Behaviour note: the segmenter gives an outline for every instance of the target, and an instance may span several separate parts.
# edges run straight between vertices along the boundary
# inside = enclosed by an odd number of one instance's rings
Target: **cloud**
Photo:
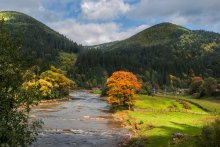
[[[17,1],[9,0],[1,0],[0,10],[18,10],[29,11],[33,9],[37,9],[40,5],[40,2],[35,0],[15,0]]]
[[[178,25],[182,25],[187,24],[189,20],[185,17],[177,15],[172,15],[167,18],[168,22],[170,22]]]
[[[41,1],[31,0],[19,0],[15,1],[5,0],[1,0],[0,9],[0,11],[12,11],[10,10],[22,12],[28,14],[34,14],[34,12],[40,11],[41,8],[41,11],[43,7],[40,2]]]
[[[148,26],[142,25],[144,26],[135,27],[122,31],[119,23],[114,22],[111,20],[117,18],[121,15],[127,13],[131,6],[122,0],[98,0],[100,1],[92,0],[74,0],[76,1],[68,0],[14,0],[9,1],[7,0],[2,0],[2,4],[0,6],[0,10],[10,10],[22,12],[31,16],[41,21],[46,24],[50,27],[71,39],[76,42],[85,45],[91,45],[125,39],[125,38],[129,37],[142,29]],[[82,9],[73,17],[73,13],[77,13],[75,11],[77,6],[81,6]],[[106,22],[100,23],[95,20],[104,20]],[[85,23],[80,16],[83,16],[83,19],[89,20]],[[69,17],[65,17],[68,13]]]
[[[169,21],[180,24],[187,24],[185,23],[194,24],[200,26],[200,24],[204,25],[211,25],[220,21],[220,15],[218,15],[220,12],[220,1],[218,0],[166,0],[141,0],[140,2],[132,6],[131,10],[129,12],[128,16],[133,19],[140,20],[148,20],[148,22],[167,21]]]
[[[151,25],[166,21],[170,22],[190,28],[197,29],[202,29],[220,32],[220,0],[1,0],[0,10],[11,10],[25,13],[41,21],[61,33],[75,41],[84,45],[90,45],[125,39]],[[142,24],[148,24],[146,25],[140,25]]]
[[[64,20],[66,21],[62,21],[55,23],[48,24],[53,28],[59,32],[66,35],[66,36],[79,43],[85,45],[94,45],[113,41],[125,39],[144,29],[149,26],[145,25],[143,25],[133,28],[131,28],[125,31],[120,31],[120,26],[113,22],[103,23],[89,23],[85,24],[78,22],[75,20]]]
[[[93,20],[111,20],[118,17],[119,15],[124,14],[129,11],[130,7],[130,5],[122,0],[101,0],[97,1],[93,0],[83,0],[81,4],[82,17],[86,19]]]
[[[39,20],[45,22],[43,23],[50,21],[56,21],[62,18],[63,14],[63,12],[57,12],[50,10],[45,7],[49,2],[52,2],[49,0],[13,0],[1,0],[0,11],[15,11],[22,12],[35,18]]]

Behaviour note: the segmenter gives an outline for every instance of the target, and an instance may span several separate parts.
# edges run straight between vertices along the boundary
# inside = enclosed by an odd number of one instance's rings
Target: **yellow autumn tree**
[[[68,94],[69,90],[75,86],[75,82],[66,77],[64,72],[62,70],[58,69],[53,66],[51,66],[50,69],[40,74],[42,75],[38,76],[33,76],[33,78],[29,80],[24,83],[23,84],[22,88],[27,91],[28,90],[32,89],[40,92],[41,97],[48,99],[61,97]]]
[[[107,95],[108,93],[108,101],[110,104],[114,104],[122,106],[128,106],[130,111],[131,106],[134,102],[134,95],[136,91],[140,89],[142,84],[141,83],[133,73],[124,71],[117,71],[112,74],[112,76],[107,79],[107,84],[108,90]]]

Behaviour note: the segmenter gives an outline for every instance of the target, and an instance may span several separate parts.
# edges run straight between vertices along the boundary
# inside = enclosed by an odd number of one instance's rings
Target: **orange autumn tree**
[[[107,79],[107,84],[108,90],[107,95],[108,93],[108,102],[111,104],[115,104],[121,106],[128,106],[130,111],[131,104],[132,105],[133,105],[134,99],[134,95],[136,91],[140,89],[142,85],[141,83],[133,73],[129,72],[121,71],[117,71],[112,74],[112,76]]]

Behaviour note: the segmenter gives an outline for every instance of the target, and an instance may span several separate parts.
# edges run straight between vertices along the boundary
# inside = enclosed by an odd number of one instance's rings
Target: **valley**
[[[203,30],[194,30],[168,22],[164,22],[150,26],[125,39],[94,45],[81,45],[49,27],[36,19],[24,13],[13,11],[0,11],[0,115],[0,146],[23,146],[38,147],[43,146],[48,147],[53,146],[114,147],[120,146],[137,147],[194,147],[201,146],[219,147],[220,122],[220,33]]]

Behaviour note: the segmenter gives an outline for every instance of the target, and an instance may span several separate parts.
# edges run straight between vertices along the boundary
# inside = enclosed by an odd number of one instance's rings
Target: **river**
[[[37,119],[41,119],[44,123],[43,127],[39,134],[35,143],[30,146],[33,147],[75,147],[73,146],[82,147],[114,147],[119,145],[124,138],[127,138],[129,134],[127,130],[123,129],[119,123],[113,120],[112,114],[108,112],[109,108],[108,104],[101,98],[97,95],[91,94],[86,91],[77,91],[75,92],[71,92],[70,95],[71,99],[66,101],[50,105],[40,105],[32,109],[31,116]]]

